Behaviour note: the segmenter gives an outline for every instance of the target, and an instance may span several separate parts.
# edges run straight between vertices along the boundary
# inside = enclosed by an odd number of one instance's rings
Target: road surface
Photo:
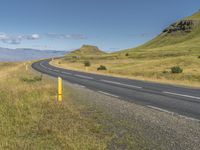
[[[87,73],[76,71],[69,70],[56,67],[49,64],[50,59],[46,60],[42,60],[38,62],[33,63],[32,66],[34,69],[42,73],[55,77],[61,76],[64,80],[82,86],[106,95],[122,99],[131,102],[146,106],[150,108],[155,109],[166,112],[166,113],[177,114],[188,119],[194,119],[200,120],[200,89],[195,89],[175,86],[171,85],[155,83],[143,81],[134,80],[101,75]]]

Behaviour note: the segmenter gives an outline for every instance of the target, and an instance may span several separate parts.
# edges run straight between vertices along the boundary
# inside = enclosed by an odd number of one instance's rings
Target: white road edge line
[[[134,88],[142,89],[142,87],[131,85],[118,82],[111,81],[107,80],[100,80],[103,82],[114,84],[121,85]]]
[[[63,72],[60,73],[64,74],[71,75],[71,73]]]
[[[195,118],[185,116],[181,115],[178,115],[181,117],[187,120],[190,120],[200,122],[200,120]]]
[[[175,113],[161,108],[149,105],[146,106],[149,107],[149,108],[157,110],[163,112],[168,113],[173,115]]]
[[[57,72],[61,72],[59,70],[55,70],[47,67],[42,64],[42,63],[41,61],[40,66],[41,66],[46,69]]]
[[[99,93],[109,96],[117,98],[119,98],[119,96],[111,94],[106,92],[100,91],[98,91]]]
[[[181,94],[169,92],[163,91],[163,93],[173,95],[185,97],[190,98],[196,99],[200,100],[200,97],[196,97],[194,96]]]
[[[85,88],[85,86],[78,84],[73,84],[80,87]]]
[[[94,78],[90,77],[81,75],[77,75],[75,74],[74,76],[86,79],[91,79],[92,80]]]
[[[164,112],[169,114],[174,115],[175,113],[161,108],[149,105],[147,105],[147,107],[158,111]],[[176,114],[182,118],[187,119],[185,120],[190,120],[200,122],[200,120],[195,118],[189,117],[182,115],[178,114]]]
[[[40,66],[41,66],[46,69],[48,68],[42,64],[42,63],[41,61]]]
[[[61,72],[58,70],[53,70],[53,71],[57,72]]]

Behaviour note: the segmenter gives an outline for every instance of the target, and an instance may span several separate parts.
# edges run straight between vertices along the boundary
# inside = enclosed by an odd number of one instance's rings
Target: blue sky
[[[177,20],[192,14],[200,9],[200,1],[196,0],[0,0],[0,47],[17,48],[53,49],[56,50],[70,50],[78,48],[84,44],[88,44],[95,45],[104,50],[109,51],[115,51],[123,49],[135,47],[151,39],[157,35],[167,26]]]

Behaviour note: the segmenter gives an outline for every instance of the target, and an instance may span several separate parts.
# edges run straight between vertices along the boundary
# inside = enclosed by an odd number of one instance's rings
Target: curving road
[[[60,76],[65,80],[72,83],[78,84],[83,87],[86,87],[90,89],[106,95],[122,99],[128,101],[140,104],[145,106],[172,114],[177,114],[188,119],[195,119],[200,120],[200,89],[195,89],[182,87],[172,86],[174,85],[161,84],[143,81],[133,80],[127,79],[108,76],[92,74],[64,69],[52,66],[49,63],[50,59],[46,59],[48,60],[43,60],[36,62],[32,64],[32,68],[40,72],[51,76],[56,77]]]

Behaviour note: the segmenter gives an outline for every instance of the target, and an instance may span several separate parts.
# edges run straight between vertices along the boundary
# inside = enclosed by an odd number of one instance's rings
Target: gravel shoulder
[[[92,117],[94,121],[99,123],[99,127],[95,128],[95,131],[103,130],[103,132],[111,137],[107,145],[108,145],[107,149],[153,149],[176,150],[200,150],[200,123],[198,120],[194,120],[187,118],[178,115],[165,112],[144,106],[142,106],[115,98],[98,93],[81,86],[72,84],[65,82],[65,86],[71,93],[70,97],[74,100],[74,104],[84,107],[81,114],[88,117]]]
[[[64,88],[69,91],[71,100],[73,100],[74,104],[84,117],[92,118],[95,124],[98,124],[98,126],[92,127],[93,132],[100,136],[102,138],[106,137],[108,142],[106,149],[113,150],[117,149],[120,150],[200,150],[200,121],[196,120],[192,120],[178,115],[160,111],[148,107],[125,101],[124,100],[112,97],[93,91],[82,86],[64,81]],[[48,76],[49,77],[56,81],[56,79],[52,77]]]

